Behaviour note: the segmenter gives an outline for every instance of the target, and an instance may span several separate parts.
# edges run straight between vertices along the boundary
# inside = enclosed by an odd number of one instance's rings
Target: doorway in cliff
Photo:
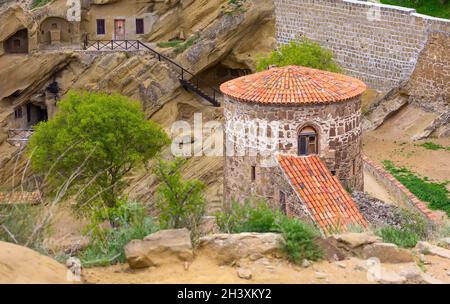
[[[219,62],[218,64],[202,72],[198,75],[201,79],[205,80],[206,84],[212,87],[219,87],[223,83],[230,80],[243,76],[250,74],[251,70],[245,67],[241,67],[233,68],[225,65]]]
[[[4,41],[3,46],[5,52],[8,53],[17,53],[15,54],[24,53],[28,53],[28,31],[27,29],[23,29],[18,31],[14,34]]]
[[[41,122],[44,122],[48,120],[48,111],[46,105],[42,103],[32,103],[30,102],[26,104],[17,106],[14,110],[14,112],[12,115],[12,120],[10,126],[13,129],[30,129],[34,126]]]

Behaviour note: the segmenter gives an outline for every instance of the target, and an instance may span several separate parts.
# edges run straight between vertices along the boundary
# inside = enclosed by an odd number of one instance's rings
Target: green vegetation
[[[40,250],[43,239],[43,234],[48,227],[42,227],[45,229],[37,229],[37,226],[42,215],[43,208],[40,206],[36,206],[25,204],[21,205],[0,205],[0,241],[9,242]]]
[[[449,192],[446,187],[449,181],[439,183],[430,181],[425,177],[423,178],[418,176],[406,168],[402,167],[398,168],[390,161],[385,160],[384,163],[385,168],[401,183],[407,188],[416,196],[421,200],[429,203],[429,208],[437,210],[444,210],[450,217],[450,201]]]
[[[246,11],[245,6],[246,0],[228,0],[227,4],[226,5],[222,7],[222,11],[224,14],[231,15],[236,14],[234,13],[244,12]]]
[[[86,230],[90,238],[90,245],[80,256],[83,265],[88,267],[108,265],[126,261],[124,248],[131,240],[140,239],[160,229],[167,229],[188,228],[191,232],[191,236],[195,245],[199,235],[199,227],[205,211],[204,184],[197,180],[183,180],[180,171],[181,166],[186,163],[182,158],[171,162],[159,160],[153,170],[161,183],[157,190],[156,199],[159,214],[157,218],[148,217],[148,206],[122,199],[113,207],[104,206],[91,214],[90,223]],[[104,225],[111,222],[111,227]]]
[[[169,139],[160,126],[150,121],[146,120],[139,103],[119,94],[110,95],[101,93],[75,92],[71,91],[59,104],[59,111],[52,120],[36,125],[36,130],[29,143],[28,150],[31,157],[33,170],[44,177],[45,187],[59,195],[67,189],[67,193],[75,195],[79,210],[86,211],[90,213],[105,206],[112,208],[115,207],[123,190],[127,184],[124,178],[135,167],[146,162],[157,154],[163,146],[169,143]]]
[[[200,180],[183,180],[181,173],[181,168],[186,162],[183,158],[178,158],[174,161],[170,162],[159,160],[154,169],[154,172],[160,182],[159,186],[156,193],[156,201],[159,211],[159,222],[162,229],[167,229],[188,228],[191,232],[194,243],[199,235],[199,228],[201,220],[205,212],[205,208],[206,202],[204,198],[205,185]]]
[[[295,263],[300,263],[303,259],[316,260],[320,259],[322,254],[320,249],[315,243],[315,238],[320,235],[316,228],[297,219],[291,219],[278,211],[273,211],[265,201],[259,201],[253,204],[248,200],[242,206],[238,203],[234,202],[228,211],[216,213],[217,223],[222,231],[229,233],[254,232],[277,232],[282,234],[285,241],[281,245],[282,250],[286,253],[290,260]]]
[[[292,65],[304,66],[333,72],[340,72],[341,68],[334,62],[332,52],[322,48],[319,44],[305,38],[299,41],[292,41],[288,44],[281,46],[279,50],[275,50],[267,56],[259,56],[257,59],[257,70],[259,71],[266,70],[269,66],[274,65],[280,67]]]
[[[418,13],[419,13],[436,17],[445,18],[450,19],[450,2],[447,0],[381,0],[381,3],[386,4],[401,6],[411,8],[415,8]]]
[[[157,46],[161,48],[170,48],[175,47],[185,42],[183,41],[185,40],[171,40],[173,41],[161,42],[157,43]]]
[[[147,216],[145,206],[135,202],[129,202],[125,200],[120,200],[115,208],[102,208],[92,215],[90,224],[87,228],[90,236],[90,243],[87,249],[81,253],[80,258],[84,267],[103,266],[118,263],[124,263],[126,259],[124,251],[124,247],[132,240],[137,239],[142,239],[146,236],[157,231],[158,228],[153,219]],[[101,224],[113,218],[114,226],[106,228]]]
[[[435,150],[433,151],[440,150],[445,150],[450,151],[450,145],[449,147],[445,147],[439,144],[436,144],[432,142],[426,142],[420,145],[420,146],[430,150]]]
[[[161,48],[175,48],[174,50],[176,54],[180,54],[184,52],[187,49],[196,43],[200,36],[196,35],[187,40],[175,40],[164,42],[160,42],[156,45]]]
[[[47,4],[53,0],[33,0],[31,6],[32,9],[43,6]]]
[[[431,228],[423,216],[415,212],[412,212],[405,209],[402,211],[401,216],[402,220],[401,227],[386,226],[376,230],[376,234],[380,236],[385,242],[390,243],[394,243],[400,247],[407,248],[411,248],[415,247],[418,241],[427,239],[432,232]]]

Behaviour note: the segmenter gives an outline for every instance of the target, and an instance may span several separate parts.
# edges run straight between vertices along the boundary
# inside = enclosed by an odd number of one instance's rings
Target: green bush
[[[428,178],[421,178],[406,168],[402,167],[398,168],[390,161],[385,160],[384,163],[385,168],[401,183],[407,188],[416,196],[421,200],[429,203],[429,208],[436,210],[444,210],[450,217],[450,192],[446,187],[449,181],[438,183],[429,181]]]
[[[321,258],[322,254],[321,250],[314,242],[315,238],[319,236],[318,231],[313,227],[296,219],[290,219],[283,216],[277,226],[277,230],[282,233],[285,241],[282,246],[283,251],[287,254],[290,260],[295,263],[299,263],[306,259],[315,261]]]
[[[171,40],[173,41],[161,42],[157,43],[157,46],[161,48],[170,48],[175,47],[185,42],[182,40]]]
[[[125,245],[132,240],[140,240],[152,233],[156,232],[158,228],[153,219],[146,215],[146,208],[142,204],[135,202],[129,202],[125,200],[121,200],[115,208],[104,208],[94,213],[91,219],[91,222],[86,231],[90,237],[90,245],[79,255],[80,259],[85,267],[102,266],[118,263],[122,263],[126,261],[124,250]],[[113,222],[114,226],[110,228],[104,228],[102,223],[108,220]]]
[[[297,219],[291,219],[278,211],[273,211],[265,201],[260,201],[253,203],[248,199],[242,206],[238,203],[234,201],[229,211],[216,213],[217,224],[222,231],[229,233],[254,232],[275,232],[283,234],[284,242],[281,246],[282,250],[286,253],[290,260],[295,263],[301,262],[303,259],[318,260],[321,256],[321,250],[314,242],[315,238],[320,235],[316,228]]]
[[[399,228],[388,226],[386,226],[377,231],[376,234],[382,238],[384,242],[396,244],[400,247],[407,248],[411,248],[415,247],[419,239],[418,235],[412,231],[408,229]]]
[[[156,200],[159,211],[159,223],[162,229],[168,229],[187,228],[191,231],[191,235],[195,244],[199,234],[199,229],[203,215],[205,214],[206,202],[204,198],[205,184],[198,180],[183,180],[181,173],[181,168],[187,161],[181,158],[177,158],[174,162],[170,162],[159,160],[154,168],[154,172],[158,179],[160,184],[156,192]]]
[[[242,207],[238,202],[234,201],[231,208],[225,212],[218,212],[216,215],[217,223],[221,231],[229,233],[254,232],[267,232],[274,231],[276,220],[282,215],[273,211],[266,202],[260,201],[255,204],[250,201],[252,200],[246,200]]]
[[[401,220],[400,227],[386,226],[376,230],[376,234],[380,236],[385,242],[389,243],[393,243],[401,247],[406,248],[412,248],[416,246],[417,242],[421,240],[425,240],[431,235],[433,228],[429,225],[427,221],[421,214],[404,209],[401,212]]]
[[[332,52],[322,48],[319,44],[305,38],[299,41],[292,41],[288,44],[281,46],[279,50],[275,50],[267,56],[259,56],[257,59],[257,70],[259,71],[266,70],[269,66],[274,65],[280,67],[292,65],[303,66],[334,72],[341,72],[341,68],[334,62]]]

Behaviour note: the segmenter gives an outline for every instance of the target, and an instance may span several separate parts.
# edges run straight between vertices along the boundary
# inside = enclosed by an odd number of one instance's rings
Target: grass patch
[[[185,42],[182,40],[171,40],[173,41],[161,42],[157,43],[157,46],[161,48],[170,48],[175,47]]]
[[[187,49],[196,43],[199,38],[197,34],[196,36],[190,38],[190,39],[183,41],[185,40],[175,40],[164,42],[160,42],[156,45],[161,48],[174,48],[175,53],[178,54],[182,53]]]
[[[418,13],[419,13],[436,17],[450,19],[450,2],[447,0],[381,0],[381,3],[386,4],[399,6],[411,8],[415,8]]]
[[[446,187],[449,181],[439,183],[437,182],[432,182],[426,177],[422,178],[404,167],[397,167],[390,161],[387,160],[383,162],[385,167],[393,176],[416,196],[421,200],[425,202],[428,202],[431,209],[445,211],[449,217],[450,215],[450,201],[449,192]]]
[[[450,151],[450,145],[449,147],[445,147],[439,144],[438,144],[431,142],[426,142],[420,145],[420,146],[427,149],[436,151],[437,150],[445,150]]]
[[[277,211],[273,211],[265,201],[260,201],[253,205],[250,201],[246,201],[242,206],[235,201],[229,211],[216,213],[217,223],[222,231],[229,233],[254,232],[272,232],[281,233],[284,239],[281,249],[285,252],[290,260],[295,263],[301,263],[303,259],[314,260],[320,259],[322,255],[320,248],[314,242],[315,238],[319,236],[319,232],[315,227],[297,219],[292,219]]]
[[[380,229],[377,233],[382,238],[384,242],[396,244],[397,246],[405,248],[414,248],[419,240],[417,234],[409,230],[405,230],[401,228],[392,227],[388,226]]]
[[[33,0],[31,6],[32,9],[40,7],[45,5],[52,1],[53,0]]]

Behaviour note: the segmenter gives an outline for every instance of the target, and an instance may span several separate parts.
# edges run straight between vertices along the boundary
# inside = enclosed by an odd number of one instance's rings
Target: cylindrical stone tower
[[[361,132],[361,96],[367,86],[359,80],[344,75],[298,66],[289,66],[269,70],[238,78],[222,84],[220,88],[224,95],[225,139],[224,192],[226,205],[234,199],[241,202],[252,196],[262,197],[268,200],[274,199],[277,191],[276,184],[272,177],[276,166],[275,155],[279,153],[305,156],[316,154],[320,156],[332,174],[336,175],[343,185],[354,190],[363,190],[363,173]]]

